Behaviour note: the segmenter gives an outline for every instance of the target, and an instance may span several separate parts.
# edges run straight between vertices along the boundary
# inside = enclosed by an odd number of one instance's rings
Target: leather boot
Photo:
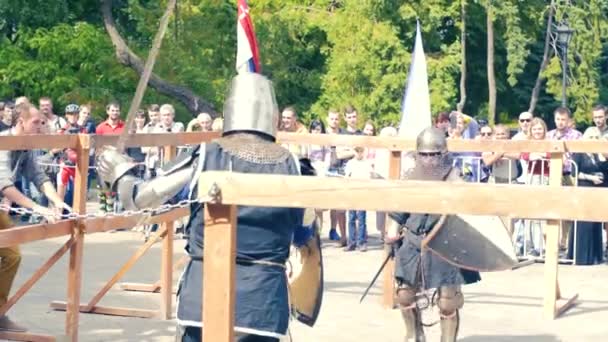
[[[412,309],[402,309],[401,311],[404,322],[406,327],[406,331],[405,342],[426,342],[423,328],[418,309],[414,308]]]
[[[8,316],[4,315],[0,317],[0,331],[24,332],[28,331],[27,330],[27,329],[15,323],[8,318]]]
[[[441,330],[441,342],[456,342],[459,326],[459,314],[457,310],[450,316],[441,316],[440,324]]]

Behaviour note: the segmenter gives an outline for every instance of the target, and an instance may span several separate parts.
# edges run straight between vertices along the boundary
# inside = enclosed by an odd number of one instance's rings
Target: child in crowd
[[[366,211],[364,210],[349,210],[348,215],[348,239],[349,241],[345,251],[354,251],[358,246],[360,251],[365,252],[367,248]],[[357,179],[371,179],[373,174],[373,168],[369,160],[365,159],[365,149],[362,147],[355,147],[355,157],[347,162],[345,168],[345,177]]]

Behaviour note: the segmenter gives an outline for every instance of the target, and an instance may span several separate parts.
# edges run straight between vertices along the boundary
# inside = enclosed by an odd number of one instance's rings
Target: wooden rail
[[[365,180],[328,177],[319,182],[319,177],[305,177],[278,175],[252,174],[218,171],[206,171],[199,181],[202,188],[209,189],[214,183],[221,187],[223,203],[256,206],[283,207],[325,208],[339,210],[403,211],[439,214],[456,214],[491,215],[536,219],[608,221],[608,212],[597,209],[599,202],[607,203],[607,191],[601,188],[585,187],[559,187],[464,183],[447,184],[443,182],[390,180]],[[515,202],[511,199],[518,196],[527,200]],[[561,183],[561,172],[558,177]]]
[[[455,152],[510,152],[514,153],[525,152],[577,152],[606,153],[608,149],[608,141],[586,140],[565,141],[547,140],[537,141],[515,140],[448,140],[448,150]],[[399,137],[379,137],[325,134],[308,134],[279,132],[276,140],[280,143],[351,146],[359,146],[384,149],[395,151],[414,151],[416,141]],[[79,145],[79,135],[31,135],[26,138],[22,136],[6,136],[0,137],[0,150],[10,150],[61,148],[70,148],[77,149]],[[130,147],[145,146],[175,146],[197,144],[215,139],[220,135],[216,132],[187,132],[179,133],[136,134],[127,141],[126,146]],[[106,135],[101,136],[93,135],[85,135],[94,149],[106,145],[114,145],[118,140],[118,136]]]
[[[555,304],[561,297],[557,280],[557,264],[559,220],[584,218],[590,208],[597,208],[598,201],[605,201],[606,191],[602,189],[531,186],[511,185],[472,184],[468,183],[448,184],[444,182],[346,179],[338,178],[326,178],[321,181],[315,177],[248,174],[223,171],[208,171],[200,175],[198,193],[204,197],[213,186],[220,187],[222,207],[235,209],[239,205],[248,205],[273,207],[322,208],[337,210],[353,209],[379,211],[403,211],[442,214],[467,214],[512,216],[522,218],[553,219],[547,227],[544,316],[552,320],[571,306],[579,295],[573,296],[560,308]],[[231,279],[232,269],[225,267],[205,268],[205,295],[212,299],[216,312],[231,312],[234,308],[233,294],[226,291],[234,287],[216,279]],[[214,247],[214,253],[205,249],[205,260],[214,260],[214,264],[223,265],[234,262],[235,246],[228,243],[225,237],[217,238],[207,235],[204,243]],[[209,338],[214,341],[227,341],[234,326],[219,325],[216,315],[203,316],[205,340]],[[552,183],[558,180],[561,186],[561,171],[562,155],[556,154],[551,161]],[[587,216],[591,220],[608,221],[608,212],[598,212]],[[512,198],[527,198],[526,203],[517,204]],[[391,305],[392,299],[384,296],[385,304]],[[231,235],[236,234],[236,226],[233,221],[232,230]],[[262,194],[260,188],[266,189]]]
[[[599,203],[605,203],[603,189],[561,188],[562,157],[564,152],[585,152],[602,153],[608,150],[608,141],[492,141],[448,140],[448,149],[453,152],[552,152],[550,187],[461,184],[457,185],[377,180],[371,182],[326,178],[302,178],[286,180],[277,175],[267,179],[261,176],[214,173],[215,180],[222,187],[223,202],[206,215],[212,219],[207,228],[217,225],[230,227],[231,235],[208,234],[205,244],[228,246],[226,250],[206,249],[205,259],[217,267],[209,266],[205,273],[205,301],[213,301],[214,305],[206,305],[205,325],[211,328],[204,333],[213,341],[225,341],[232,336],[234,301],[234,267],[230,266],[234,260],[236,231],[233,213],[237,204],[273,205],[303,207],[322,207],[338,209],[402,210],[445,213],[493,214],[522,218],[526,217],[551,219],[547,228],[547,258],[545,264],[545,284],[544,317],[554,318],[566,310],[574,301],[575,296],[558,308],[556,301],[561,295],[557,279],[557,239],[560,219],[580,219],[608,221],[606,214],[592,210]],[[134,225],[141,220],[141,214],[129,217],[100,217],[21,227],[0,231],[0,247],[69,235],[67,242],[23,285],[0,311],[6,313],[66,251],[70,251],[67,291],[67,302],[59,306],[67,310],[65,331],[70,341],[78,341],[78,313],[82,311],[116,314],[113,308],[104,308],[96,305],[102,295],[85,305],[80,305],[80,295],[85,235]],[[0,150],[71,148],[77,150],[74,208],[76,212],[85,213],[87,181],[88,150],[116,143],[118,136],[80,135],[0,136]],[[400,173],[402,151],[414,151],[415,141],[396,137],[380,137],[278,133],[278,143],[344,146],[361,146],[390,150],[389,178],[397,179]],[[217,138],[219,133],[136,134],[127,142],[127,146],[167,146],[170,150],[176,146],[197,144]],[[159,287],[163,292],[160,316],[167,318],[171,309],[171,257],[172,239],[167,237],[163,244],[162,272]],[[247,179],[288,186],[288,193],[276,192],[277,186],[263,187],[274,191],[271,196],[262,196],[246,186]],[[384,290],[383,303],[390,308],[393,304],[392,264],[384,273]],[[189,214],[187,208],[173,210],[150,218],[146,222],[165,223]],[[0,333],[0,338],[51,340],[47,335]],[[106,292],[130,266],[126,264],[100,292]],[[236,193],[234,184],[239,184],[250,191]],[[201,180],[201,188],[209,185],[208,175]],[[159,233],[173,231],[168,222]],[[525,205],[508,198],[527,198]],[[206,323],[215,316],[217,325]],[[316,194],[301,190],[316,188]],[[146,252],[141,249],[133,262]],[[382,201],[373,200],[375,191]],[[551,207],[545,204],[553,201]]]

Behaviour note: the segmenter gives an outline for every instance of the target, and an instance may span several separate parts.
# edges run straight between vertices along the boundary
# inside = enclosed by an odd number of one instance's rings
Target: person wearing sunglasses
[[[519,116],[518,122],[519,124],[519,131],[510,139],[515,140],[527,140],[530,133],[531,122],[533,118],[533,114],[529,112],[522,112]],[[522,174],[520,176],[517,180],[517,183],[523,184],[526,183],[528,166],[526,161],[520,159],[520,165],[522,170]]]
[[[512,139],[515,140],[527,140],[528,136],[530,132],[530,127],[531,121],[533,117],[532,113],[528,112],[522,112],[519,116],[518,121],[519,125],[519,129],[518,133],[515,134]]]

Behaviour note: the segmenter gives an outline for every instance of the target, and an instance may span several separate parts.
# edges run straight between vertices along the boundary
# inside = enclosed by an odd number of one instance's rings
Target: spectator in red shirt
[[[106,106],[106,112],[108,116],[107,120],[99,124],[96,129],[96,134],[101,135],[120,134],[124,128],[124,122],[120,118],[120,106],[117,102],[112,102]]]
[[[60,168],[57,179],[57,191],[60,198],[66,203],[71,206],[73,205],[73,182],[75,175],[75,168],[77,155],[75,150],[71,149],[65,149],[60,159]],[[77,104],[69,104],[65,110],[66,125],[59,130],[58,133],[63,134],[73,134],[86,133],[86,128],[78,124],[80,108]]]
[[[65,160],[61,162],[61,166],[59,174],[57,181],[57,185],[58,189],[57,192],[59,197],[68,205],[73,206],[73,183],[75,176],[75,167],[77,155],[75,150],[69,149],[65,153]],[[64,214],[68,213],[64,209]]]
[[[120,118],[120,105],[115,102],[111,102],[106,107],[106,112],[108,116],[107,120],[99,124],[96,129],[96,134],[101,135],[106,135],[119,134],[123,131],[125,124]],[[114,212],[114,202],[115,194],[111,192],[104,192],[100,191],[99,196],[102,211],[109,212]]]
[[[548,185],[549,169],[549,163],[550,153],[533,153],[525,152],[521,154],[521,159],[528,161],[528,174],[531,176],[528,182],[533,185]],[[535,118],[531,120],[530,129],[530,140],[545,140],[547,136],[547,127],[545,122],[540,118]]]

